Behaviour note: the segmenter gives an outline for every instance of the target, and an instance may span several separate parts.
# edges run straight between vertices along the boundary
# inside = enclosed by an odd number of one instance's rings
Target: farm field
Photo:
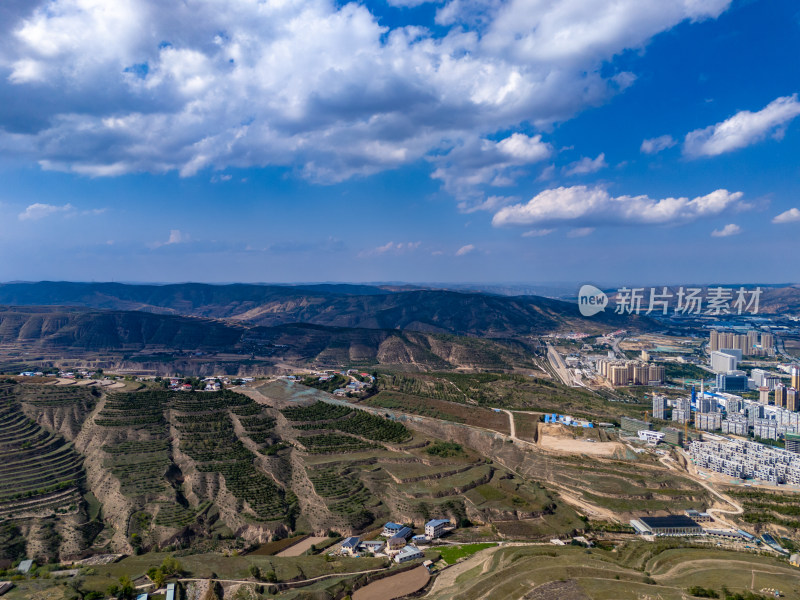
[[[618,417],[623,415],[641,417],[652,407],[642,399],[633,399],[629,402],[613,402],[600,393],[593,393],[576,388],[570,388],[541,377],[493,373],[381,373],[378,382],[379,393],[375,398],[384,398],[387,402],[394,398],[410,403],[407,396],[491,408],[502,408],[536,412],[552,412],[580,417],[607,419],[612,416]],[[424,404],[418,408],[424,410]]]
[[[504,413],[498,413],[486,408],[431,398],[425,398],[392,391],[382,391],[365,402],[368,406],[393,410],[450,421],[493,430],[508,435],[510,431],[508,416]]]
[[[444,572],[425,597],[433,600],[458,599],[471,600],[485,597],[514,600],[524,597],[539,600],[551,598],[606,600],[640,600],[644,598],[662,598],[666,600],[681,600],[689,597],[685,590],[696,585],[711,589],[720,595],[724,585],[731,592],[747,593],[769,587],[781,590],[786,598],[798,597],[800,593],[800,571],[777,559],[707,549],[679,548],[680,541],[651,543],[633,542],[625,545],[616,552],[568,547],[502,547],[482,551]]]
[[[422,565],[413,569],[381,579],[355,591],[352,596],[353,600],[391,600],[415,593],[426,585],[430,578],[429,570]]]

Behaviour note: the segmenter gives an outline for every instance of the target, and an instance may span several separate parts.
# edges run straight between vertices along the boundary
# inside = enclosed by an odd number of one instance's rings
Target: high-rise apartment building
[[[710,365],[712,370],[716,373],[726,373],[735,370],[738,365],[738,361],[736,357],[721,351],[713,351],[711,354],[711,360]]]
[[[653,419],[659,419],[664,420],[668,417],[666,415],[667,409],[667,401],[666,397],[655,394],[653,396]]]
[[[787,390],[786,386],[782,384],[777,384],[774,390],[775,395],[774,399],[775,406],[786,408],[787,406]]]
[[[762,404],[767,405],[770,403],[769,400],[770,390],[766,387],[758,387],[759,395],[759,403]]]
[[[787,390],[786,395],[787,400],[786,409],[792,412],[797,412],[799,407],[798,406],[798,390],[792,387]]]

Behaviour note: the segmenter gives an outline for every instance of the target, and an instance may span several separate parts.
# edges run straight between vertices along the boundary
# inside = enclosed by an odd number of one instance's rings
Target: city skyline
[[[799,227],[800,77],[792,62],[800,46],[800,20],[795,6],[787,1],[639,2],[584,4],[570,0],[495,4],[476,1],[425,2],[401,0],[344,4],[317,0],[292,4],[240,2],[224,13],[206,2],[160,10],[146,0],[131,0],[110,6],[87,0],[57,0],[49,3],[7,2],[0,10],[0,254],[0,281],[20,280],[269,282],[350,281],[541,283],[557,281],[657,285],[791,281],[786,265]]]

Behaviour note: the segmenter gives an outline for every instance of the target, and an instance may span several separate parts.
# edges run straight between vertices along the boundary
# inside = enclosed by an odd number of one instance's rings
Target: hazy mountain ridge
[[[381,288],[367,286],[325,285],[302,287],[241,284],[221,285],[194,284],[154,285],[132,285],[113,283],[40,282],[0,284],[0,304],[23,306],[40,305],[77,306],[115,310],[127,310],[231,320],[255,325],[274,326],[293,323],[309,323],[339,327],[407,330],[498,337],[541,334],[562,330],[602,331],[611,328],[651,328],[648,320],[605,313],[586,320],[580,316],[574,303],[534,296],[503,296],[473,292],[468,293],[443,290],[419,290],[391,292]]]

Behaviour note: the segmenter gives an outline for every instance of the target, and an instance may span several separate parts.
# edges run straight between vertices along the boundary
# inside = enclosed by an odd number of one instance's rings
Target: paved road
[[[567,367],[559,353],[549,344],[547,344],[548,354],[548,358],[551,366],[565,385],[569,386],[573,386],[572,378]]]
[[[515,426],[514,416],[512,412],[508,410],[503,409],[503,412],[507,414],[509,418],[510,432],[510,436],[512,440],[517,441]]]

